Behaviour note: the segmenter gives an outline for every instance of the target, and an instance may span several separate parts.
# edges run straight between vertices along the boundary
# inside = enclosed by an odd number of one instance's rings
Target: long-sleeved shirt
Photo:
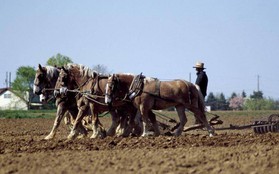
[[[197,73],[197,78],[195,84],[199,86],[202,94],[204,97],[207,95],[207,88],[208,82],[208,78],[205,72],[204,71],[200,71],[198,72]]]

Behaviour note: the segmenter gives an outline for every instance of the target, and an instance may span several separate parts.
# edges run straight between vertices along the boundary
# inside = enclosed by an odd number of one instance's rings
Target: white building
[[[26,96],[23,98],[18,96],[12,89],[8,88],[0,88],[0,110],[28,110],[28,95],[24,95]]]

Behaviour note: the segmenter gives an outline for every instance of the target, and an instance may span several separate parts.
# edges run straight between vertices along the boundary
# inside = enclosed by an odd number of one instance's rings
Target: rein
[[[91,94],[90,95],[90,91],[81,91],[77,89],[73,89],[75,90],[66,90],[66,92],[78,93],[84,96],[89,100],[94,102],[95,103],[102,105],[107,106],[108,104],[100,102],[95,99],[100,98],[105,98],[105,97],[101,95]]]
[[[98,81],[99,83],[99,78],[103,78],[98,76],[96,78],[89,78],[82,83],[78,88],[73,90],[65,89],[64,88],[65,92],[69,92],[76,93],[80,94],[85,97],[89,100],[100,105],[107,106],[108,104],[101,102],[96,99],[101,98],[106,98],[102,95],[97,95],[98,91],[100,88],[98,84],[99,84]],[[97,90],[93,93],[95,94],[91,94],[91,91],[81,91],[80,89],[90,81],[92,79],[93,79],[93,90],[96,85],[97,85]],[[56,90],[55,88],[54,90]],[[61,91],[61,88],[60,89]]]

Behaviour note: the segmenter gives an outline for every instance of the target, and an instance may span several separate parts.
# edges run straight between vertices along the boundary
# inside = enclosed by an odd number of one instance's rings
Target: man
[[[205,100],[205,98],[207,94],[207,92],[208,78],[205,71],[203,70],[207,68],[204,68],[204,63],[200,62],[197,62],[195,66],[192,68],[196,68],[197,74],[197,78],[195,84],[199,87],[202,94],[204,98]]]
[[[204,100],[207,94],[208,77],[207,76],[204,70],[205,69],[204,67],[204,63],[200,62],[197,62],[195,66],[192,68],[195,68],[197,72],[197,78],[195,83],[198,87],[198,88],[201,92],[203,96]],[[195,124],[201,124],[200,120],[198,120],[195,116]]]

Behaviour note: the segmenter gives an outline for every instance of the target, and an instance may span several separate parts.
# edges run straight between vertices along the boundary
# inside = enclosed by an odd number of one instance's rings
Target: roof
[[[0,95],[1,95],[5,92],[11,88],[0,88]]]
[[[28,101],[19,95],[10,88],[0,88],[0,95],[1,95],[7,91],[11,91],[11,92],[22,100],[26,102],[28,102]]]

